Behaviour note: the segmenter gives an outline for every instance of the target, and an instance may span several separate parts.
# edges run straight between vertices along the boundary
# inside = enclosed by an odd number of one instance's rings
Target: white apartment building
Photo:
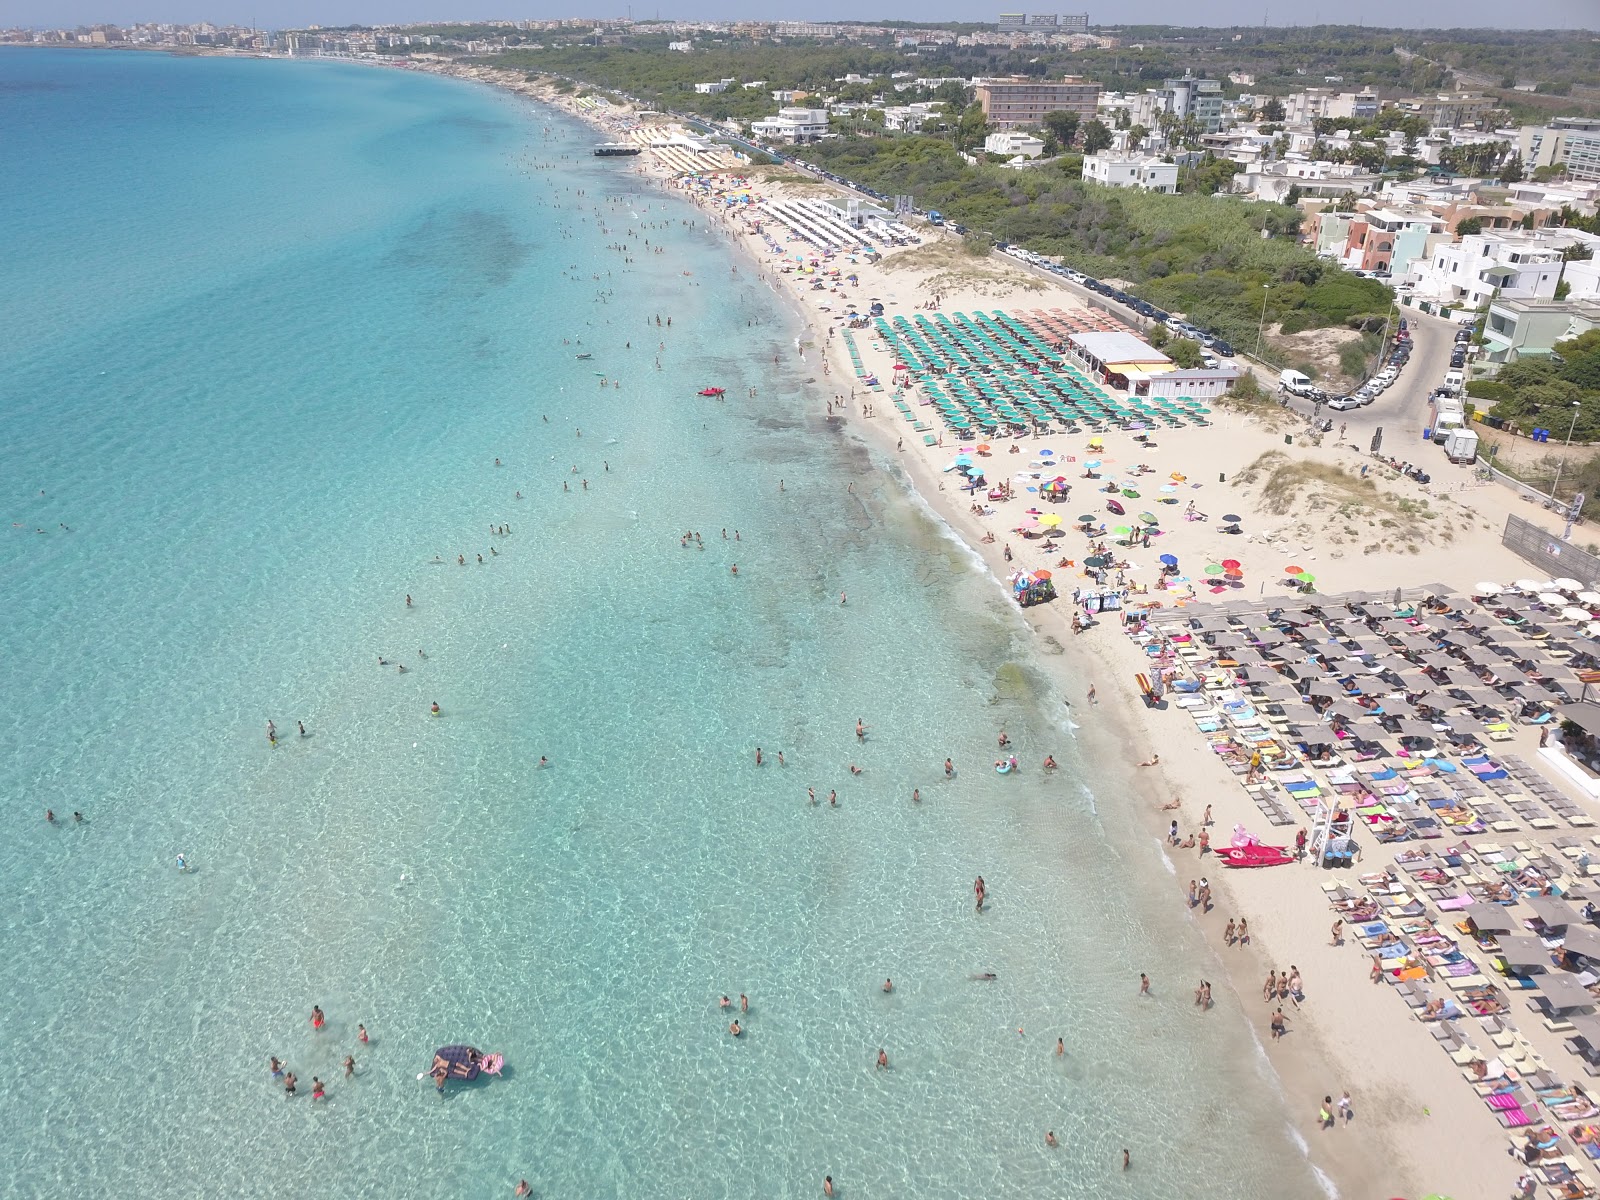
[[[1044,141],[1036,136],[1018,131],[1002,131],[989,134],[985,141],[985,150],[989,153],[1008,157],[1019,156],[1029,159],[1040,157],[1044,151]]]
[[[699,94],[721,94],[736,82],[732,77],[718,81],[712,82],[701,82],[694,85],[695,92]]]
[[[669,51],[685,53],[690,53],[693,47],[691,41],[673,41],[668,44]]]
[[[937,102],[919,102],[908,105],[892,106],[882,108],[886,129],[913,132],[921,130],[926,124],[940,120],[942,105]]]
[[[795,143],[815,140],[829,131],[827,109],[815,108],[783,107],[776,116],[751,123],[751,131],[755,136],[777,141]]]
[[[1476,308],[1499,296],[1508,299],[1553,299],[1558,279],[1565,279],[1575,296],[1592,286],[1595,276],[1590,263],[1570,263],[1563,272],[1562,250],[1581,241],[1600,251],[1600,237],[1571,230],[1489,231],[1465,236],[1461,241],[1436,245],[1430,259],[1418,260],[1412,267],[1417,298]]]
[[[1133,188],[1171,194],[1177,191],[1178,166],[1174,163],[1165,162],[1158,158],[1142,156],[1115,156],[1108,153],[1084,156],[1082,167],[1082,179],[1110,187]]]

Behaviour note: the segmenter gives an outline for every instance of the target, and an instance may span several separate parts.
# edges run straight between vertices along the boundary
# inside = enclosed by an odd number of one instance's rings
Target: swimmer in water
[[[431,713],[436,716],[441,714],[441,710],[439,705],[436,701],[431,703]]]
[[[1057,768],[1058,765],[1052,755],[1047,754],[1044,760],[1043,765],[1044,769],[1052,770]]]
[[[914,788],[912,797],[913,803],[920,803],[920,789]]]
[[[892,979],[886,978],[882,987],[882,991],[885,993],[891,993],[893,990],[893,986]]]
[[[276,1080],[282,1079],[284,1074],[283,1067],[280,1061],[274,1056],[269,1056],[269,1070],[272,1078]]]
[[[368,1044],[370,1039],[364,1025],[358,1023],[358,1040],[363,1044]]]
[[[969,976],[969,979],[976,981],[997,981],[997,975],[992,972],[986,972],[982,973],[976,973]]]
[[[549,765],[549,759],[545,756],[541,756],[538,764],[541,769]]]
[[[347,1077],[352,1077],[355,1071],[355,1061],[352,1055],[346,1055],[342,1063]]]
[[[186,872],[189,868],[184,854],[180,853],[176,857],[176,865],[178,870]]]
[[[742,1028],[738,1020],[734,1020],[729,1027],[729,1033],[736,1038],[742,1035]]]
[[[310,1017],[310,1022],[315,1030],[320,1031],[323,1029],[326,1023],[325,1016],[319,1006],[314,1005]]]

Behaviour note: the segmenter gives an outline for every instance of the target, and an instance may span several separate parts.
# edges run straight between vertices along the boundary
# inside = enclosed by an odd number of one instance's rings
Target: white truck
[[[1447,434],[1444,443],[1444,449],[1447,457],[1452,463],[1469,464],[1476,460],[1479,440],[1476,432],[1468,429],[1455,429]]]
[[[1436,444],[1443,445],[1448,434],[1452,431],[1466,428],[1467,424],[1462,399],[1455,397],[1439,396],[1433,400],[1430,425],[1432,432],[1432,439]]]
[[[1308,376],[1297,370],[1285,369],[1280,372],[1280,389],[1298,396],[1306,395],[1312,388],[1312,381]]]

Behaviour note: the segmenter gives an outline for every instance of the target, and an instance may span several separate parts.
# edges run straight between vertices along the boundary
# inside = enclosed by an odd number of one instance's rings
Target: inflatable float
[[[1014,755],[996,762],[995,767],[998,774],[1006,774],[1010,773],[1018,768],[1018,761]]]
[[[709,397],[721,396],[725,394],[725,389],[720,387],[708,387],[701,389],[698,393],[700,396]]]
[[[499,1076],[504,1066],[503,1056],[498,1054],[486,1054],[476,1048],[464,1045],[452,1045],[437,1049],[429,1069],[418,1076],[418,1080],[432,1076],[437,1089],[442,1092],[447,1081],[452,1080],[467,1082],[478,1080],[483,1075]]]

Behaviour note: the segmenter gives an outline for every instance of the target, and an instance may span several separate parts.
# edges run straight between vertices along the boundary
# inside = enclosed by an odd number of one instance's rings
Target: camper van
[[[1460,370],[1454,369],[1447,371],[1442,385],[1445,391],[1452,395],[1459,395],[1464,385],[1464,373]]]

